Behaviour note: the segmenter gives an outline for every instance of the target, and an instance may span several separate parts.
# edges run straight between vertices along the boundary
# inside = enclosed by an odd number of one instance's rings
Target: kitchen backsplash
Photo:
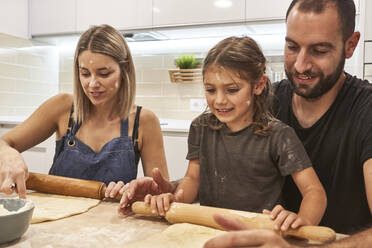
[[[0,34],[0,116],[28,116],[44,101],[51,96],[58,93],[58,50],[53,46],[40,46],[40,44],[35,44],[27,40],[22,39],[6,35]]]
[[[54,46],[43,46],[24,40],[8,36],[4,37],[0,35],[0,116],[28,116],[46,99],[60,92],[72,93],[73,85],[73,52],[61,52]],[[175,69],[174,60],[182,54],[160,54],[152,55],[134,54],[137,82],[136,103],[152,110],[161,119],[172,119],[191,120],[200,114],[201,110],[194,112],[190,110],[191,100],[196,101],[204,99],[204,95],[202,83],[171,83],[169,78],[168,69]],[[283,56],[272,56],[267,58],[269,62],[267,72],[272,82],[279,80],[285,77],[283,69]],[[356,58],[347,61],[345,70],[352,74],[356,74]],[[206,52],[194,54],[198,57],[205,57]]]
[[[171,83],[169,76],[168,69],[175,69],[174,60],[182,54],[174,54],[168,55],[133,56],[136,72],[137,87],[136,98],[136,103],[152,110],[159,118],[191,120],[202,112],[196,112],[190,111],[190,103],[191,99],[199,99],[204,100],[204,92],[202,83]],[[73,88],[72,84],[73,72],[72,74],[73,62],[73,55],[64,55],[60,56],[60,92],[66,92],[71,93]],[[276,60],[276,62],[270,63],[268,71],[272,80],[276,79],[278,80],[284,77],[282,62]],[[197,57],[204,57],[206,54],[193,54]]]
[[[187,120],[195,118],[199,113],[190,111],[190,99],[198,98],[203,99],[204,95],[203,88],[201,83],[190,83],[186,84],[180,83],[171,83],[169,78],[168,69],[175,69],[174,60],[178,55],[156,55],[152,56],[133,56],[136,72],[137,87],[136,94],[136,104],[142,105],[144,107],[152,110],[159,118],[176,119],[185,119]],[[60,57],[60,92],[65,92],[72,93],[73,87],[72,83],[73,74],[72,70],[73,66],[73,55],[64,55]]]

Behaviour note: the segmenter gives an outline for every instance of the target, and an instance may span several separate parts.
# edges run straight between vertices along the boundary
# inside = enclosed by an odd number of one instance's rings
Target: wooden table
[[[161,218],[134,216],[123,217],[117,213],[118,203],[110,202],[102,202],[98,205],[85,213],[69,217],[59,220],[46,222],[35,224],[31,224],[26,233],[19,239],[8,244],[0,245],[0,248],[6,247],[29,248],[57,248],[62,247],[66,248],[73,247],[85,248],[98,247],[122,247],[127,243],[146,238],[151,235],[162,231],[171,225]],[[292,243],[300,243],[297,241],[288,240]],[[345,235],[338,235],[337,238],[341,238]],[[303,246],[307,244],[303,242],[300,242]]]

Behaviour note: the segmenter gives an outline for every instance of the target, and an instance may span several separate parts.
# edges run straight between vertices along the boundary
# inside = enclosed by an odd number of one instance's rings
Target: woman
[[[135,74],[133,62],[129,49],[122,35],[112,27],[107,25],[92,27],[83,33],[77,45],[74,60],[74,95],[59,94],[46,101],[24,122],[0,138],[0,192],[10,193],[14,190],[18,192],[20,197],[25,198],[25,181],[28,176],[27,167],[20,153],[42,142],[56,132],[56,152],[50,174],[100,181],[110,183],[106,196],[115,196],[118,190],[126,183],[136,178],[138,160],[142,158],[143,171],[145,175],[151,175],[152,169],[157,167],[163,173],[168,176],[160,124],[156,116],[149,110],[134,105],[135,91]]]

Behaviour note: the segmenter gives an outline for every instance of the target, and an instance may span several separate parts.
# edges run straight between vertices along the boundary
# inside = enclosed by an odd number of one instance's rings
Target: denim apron
[[[104,145],[98,153],[93,150],[77,138],[75,136],[80,126],[79,124],[74,125],[71,131],[68,131],[62,140],[61,146],[62,151],[56,155],[54,162],[48,174],[68,177],[91,180],[104,182],[107,186],[110,181],[118,182],[119,181],[126,183],[136,178],[137,174],[137,166],[135,162],[135,156],[132,138],[128,136],[128,119],[121,121],[121,136],[113,139]]]

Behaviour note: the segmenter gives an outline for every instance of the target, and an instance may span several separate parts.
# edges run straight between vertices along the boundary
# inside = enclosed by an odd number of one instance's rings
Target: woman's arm
[[[28,172],[27,167],[20,153],[40,143],[57,131],[57,136],[67,129],[67,121],[72,102],[72,96],[67,94],[60,94],[49,99],[45,102],[25,121],[1,137],[0,142],[0,192],[8,193],[12,193],[13,189],[9,185],[16,184],[15,190],[17,191],[20,197],[24,198],[26,192],[25,181],[28,176]],[[66,118],[66,123],[62,125],[62,123]]]
[[[141,152],[141,158],[143,170],[145,176],[151,176],[153,168],[158,168],[164,178],[169,179],[169,177],[164,149],[163,138],[161,130],[159,121],[155,114],[149,110],[143,108],[140,115],[138,132],[139,138],[139,149]]]
[[[294,173],[293,172],[292,177],[302,195],[302,200],[299,211],[298,216],[304,220],[306,224],[311,225],[318,225],[322,218],[326,208],[327,204],[327,199],[325,191],[316,174],[312,166],[305,169]]]

